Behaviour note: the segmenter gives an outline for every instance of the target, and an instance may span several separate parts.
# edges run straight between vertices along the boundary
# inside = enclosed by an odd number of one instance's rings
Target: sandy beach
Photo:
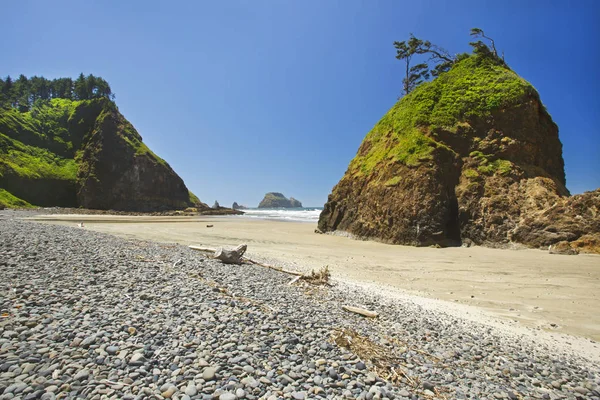
[[[86,229],[113,234],[117,236],[208,247],[226,246],[247,243],[249,257],[303,270],[317,269],[328,265],[335,279],[433,299],[443,300],[450,307],[473,306],[510,324],[583,337],[596,341],[600,341],[600,257],[593,255],[564,256],[552,255],[540,250],[504,250],[479,247],[439,249],[389,245],[370,241],[359,241],[344,237],[314,234],[315,224],[258,220],[236,217],[146,217],[79,215],[41,215],[32,218],[39,221],[72,226],[83,220]],[[468,314],[469,307],[461,307]]]

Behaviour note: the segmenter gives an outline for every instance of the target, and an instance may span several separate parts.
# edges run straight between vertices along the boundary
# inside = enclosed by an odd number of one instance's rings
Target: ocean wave
[[[249,209],[241,210],[245,213],[239,217],[242,218],[247,218],[264,219],[285,221],[306,222],[317,222],[322,211],[322,208],[316,208],[311,208],[278,209]]]

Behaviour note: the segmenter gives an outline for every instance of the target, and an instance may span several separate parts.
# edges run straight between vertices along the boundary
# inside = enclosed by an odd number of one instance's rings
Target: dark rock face
[[[319,220],[319,229],[324,232],[336,230],[347,231],[359,237],[379,240],[385,242],[419,245],[442,244],[450,244],[454,241],[460,241],[457,222],[457,208],[452,188],[458,177],[447,175],[448,167],[452,167],[454,160],[442,152],[438,157],[447,161],[438,165],[426,165],[415,168],[408,168],[400,164],[389,170],[379,170],[366,180],[345,176],[334,189],[326,204]],[[396,175],[404,178],[393,185],[372,185],[371,181],[387,181]]]
[[[282,193],[274,192],[268,192],[258,206],[258,208],[298,208],[302,207],[302,203],[292,197],[289,199],[285,197]]]
[[[555,198],[553,204],[546,208],[542,212],[534,213],[525,216],[511,233],[511,239],[516,242],[525,243],[535,247],[544,247],[564,241],[573,242],[574,246],[582,248],[585,253],[587,247],[591,249],[597,246],[596,241],[600,236],[600,189],[569,197]]]
[[[44,207],[58,206],[67,207],[77,207],[77,183],[73,181],[57,179],[26,179],[14,174],[6,174],[2,180],[0,186],[7,189],[11,193],[17,197],[22,199],[26,199],[29,203]]]
[[[164,160],[157,156],[142,142],[142,138],[131,124],[122,116],[113,102],[107,99],[76,101],[57,99],[35,111],[48,120],[42,120],[31,113],[27,115],[8,109],[0,109],[0,187],[18,198],[37,206],[83,207],[91,209],[146,212],[179,209],[190,207],[208,208],[189,191],[181,179]]]
[[[133,135],[140,143],[142,139],[117,110],[105,110],[99,118],[92,134],[84,148],[83,157],[85,168],[80,168],[79,179],[81,185],[77,195],[79,204],[86,208],[97,209],[110,209],[128,211],[156,211],[185,208],[193,205],[189,199],[189,192],[181,178],[164,162],[149,152],[137,154],[136,149],[131,146],[129,135]]]
[[[463,113],[449,129],[421,121],[414,125],[406,124],[406,115],[412,115],[417,101],[432,98],[439,103],[424,103],[429,107],[447,109],[444,99],[453,97],[453,93],[444,93],[444,86],[426,84],[400,101],[364,140],[344,176],[332,191],[320,217],[318,227],[322,231],[346,231],[360,238],[374,239],[390,243],[416,245],[456,245],[466,243],[504,247],[512,242],[534,247],[544,247],[564,240],[573,241],[584,235],[600,232],[599,214],[600,201],[598,192],[570,197],[565,185],[564,161],[557,127],[540,102],[536,91],[511,71],[496,68],[476,72],[482,75],[481,82],[493,81],[497,75],[506,81],[512,79],[524,88],[523,93],[500,107]],[[469,71],[465,70],[447,76],[446,81],[462,79]],[[480,89],[484,98],[489,88],[483,85]],[[368,164],[373,159],[379,160],[374,167]]]

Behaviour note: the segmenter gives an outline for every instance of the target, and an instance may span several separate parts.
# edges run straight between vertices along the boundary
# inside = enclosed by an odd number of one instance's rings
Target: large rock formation
[[[54,99],[27,112],[20,112],[14,109],[0,109],[0,186],[15,197],[37,206],[55,206],[132,211],[153,211],[179,209],[190,207],[207,208],[187,188],[182,180],[163,159],[157,156],[146,146],[133,126],[122,116],[113,102],[105,98],[76,101],[64,99]]]
[[[268,192],[258,206],[258,208],[302,208],[302,203],[292,197],[288,200],[282,193],[274,192]]]
[[[569,198],[565,183],[564,165],[557,127],[542,104],[538,94],[531,85],[501,63],[477,56],[470,56],[455,64],[452,69],[430,82],[423,84],[399,101],[379,122],[365,138],[344,176],[334,188],[320,217],[319,226],[320,231],[345,231],[361,238],[371,238],[391,243],[417,245],[457,245],[464,242],[494,246],[506,246],[513,242],[535,247],[546,246],[564,240],[575,240],[587,233],[600,232],[598,223],[600,199],[597,192]]]

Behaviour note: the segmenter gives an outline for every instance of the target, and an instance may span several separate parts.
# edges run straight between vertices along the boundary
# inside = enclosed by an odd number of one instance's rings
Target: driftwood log
[[[377,318],[379,313],[368,310],[356,307],[345,305],[341,307],[346,311],[354,313],[370,318]]]
[[[258,262],[254,260],[244,257],[240,257],[238,264],[242,263],[243,261],[274,270],[288,274],[293,275],[300,277],[304,275],[303,273],[295,271],[287,270],[286,269]],[[213,248],[192,245],[187,246],[191,249],[202,252],[213,253],[213,258],[222,258],[217,257],[217,252],[224,249],[220,248],[215,249]],[[237,248],[244,246],[244,253],[247,247],[244,243]]]
[[[217,248],[215,252],[213,257],[220,260],[224,263],[229,264],[241,264],[243,259],[242,258],[247,249],[247,244],[242,244],[233,249],[226,249],[222,247]]]
[[[201,247],[202,246],[189,245],[188,247],[193,250],[201,251],[204,252],[213,253],[217,250],[215,248]]]

